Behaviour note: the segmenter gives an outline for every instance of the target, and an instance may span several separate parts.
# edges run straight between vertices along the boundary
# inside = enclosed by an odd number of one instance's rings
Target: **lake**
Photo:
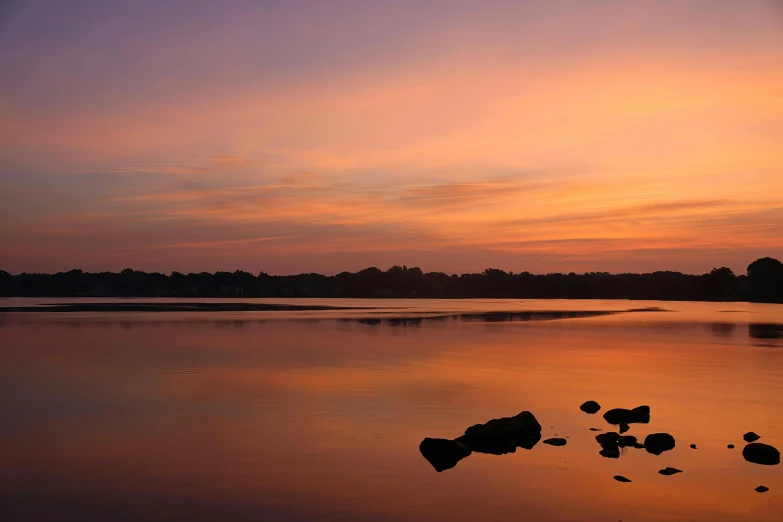
[[[752,464],[743,459],[743,433],[755,431],[764,443],[783,449],[783,304],[546,300],[463,300],[197,299],[198,303],[255,303],[301,305],[303,309],[238,312],[193,311],[115,312],[7,312],[0,314],[0,521],[337,521],[519,521],[779,521],[783,507],[783,467]],[[531,411],[542,425],[542,436],[567,438],[564,446],[537,445],[500,456],[475,452],[451,468],[438,473],[418,449],[424,437],[454,439],[474,425],[525,411]],[[601,418],[606,409],[650,405],[650,424],[632,424],[628,433],[642,440],[648,433],[665,432],[674,435],[677,447],[658,456],[630,447],[618,458],[602,458],[595,435],[617,429]],[[32,307],[52,303],[183,302],[179,300],[4,299],[0,307]],[[586,400],[597,400],[603,410],[590,416],[578,408]],[[657,472],[669,466],[684,472],[666,477]],[[629,478],[631,483],[616,482],[615,474]]]

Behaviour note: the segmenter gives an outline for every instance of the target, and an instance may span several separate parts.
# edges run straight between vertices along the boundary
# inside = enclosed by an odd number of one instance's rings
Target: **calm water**
[[[742,434],[753,429],[763,441],[783,449],[783,330],[768,325],[783,322],[783,306],[740,303],[474,300],[447,301],[297,300],[297,304],[313,303],[364,306],[366,310],[296,312],[0,314],[0,521],[261,520],[265,521],[356,520],[383,521],[516,521],[779,520],[783,511],[783,466],[762,467],[742,460]],[[569,437],[565,447],[543,445],[501,456],[474,453],[453,468],[438,474],[417,450],[424,437],[456,438],[470,425],[530,409],[544,426],[543,435]],[[590,427],[612,430],[600,416],[581,413],[579,405],[592,398],[605,408],[651,405],[652,423],[631,428],[631,436],[666,431],[677,438],[677,448],[658,457],[635,449],[616,460],[602,458]],[[650,306],[672,310],[548,321],[488,321],[451,317],[456,312],[531,310],[621,310]],[[668,465],[685,471],[669,478],[656,473]],[[46,302],[50,300],[0,300],[0,306]],[[612,475],[624,475],[634,482],[619,484]],[[771,489],[762,495],[753,491],[759,484]]]

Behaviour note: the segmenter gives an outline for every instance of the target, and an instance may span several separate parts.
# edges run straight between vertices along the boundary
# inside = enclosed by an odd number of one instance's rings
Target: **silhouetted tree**
[[[747,269],[749,285],[750,299],[755,301],[768,302],[779,302],[783,301],[783,263],[776,259],[767,257],[752,262]]]
[[[611,274],[603,272],[535,275],[528,272],[516,273],[490,268],[480,273],[456,274],[449,275],[441,272],[424,273],[420,268],[396,265],[385,271],[372,267],[353,273],[345,272],[332,276],[311,273],[286,276],[274,276],[261,272],[256,276],[246,271],[183,274],[175,271],[168,275],[125,269],[118,273],[88,273],[77,269],[53,274],[11,274],[0,270],[0,296],[101,296],[246,297],[417,297],[560,298],[645,299],[674,300],[736,300],[747,299],[783,302],[783,264],[772,258],[763,258],[749,264],[748,275],[737,276],[727,267],[715,268],[709,274],[693,275],[665,271],[641,274]]]
[[[728,300],[736,297],[736,276],[731,269],[724,267],[719,268],[713,268],[709,274],[705,276],[707,283],[706,293],[710,299],[717,300]]]

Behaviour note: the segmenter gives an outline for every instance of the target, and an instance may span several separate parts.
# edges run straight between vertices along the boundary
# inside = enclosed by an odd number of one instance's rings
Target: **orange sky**
[[[774,1],[496,2],[338,2],[329,8],[313,3],[241,2],[140,2],[121,7],[79,0],[66,10],[50,2],[18,3],[0,15],[0,268],[8,271],[117,270],[127,266],[156,271],[245,270],[286,274],[305,271],[334,272],[400,264],[450,272],[477,271],[490,266],[515,271],[640,271],[660,269],[702,272],[723,264],[741,273],[758,256],[783,256],[783,11]]]

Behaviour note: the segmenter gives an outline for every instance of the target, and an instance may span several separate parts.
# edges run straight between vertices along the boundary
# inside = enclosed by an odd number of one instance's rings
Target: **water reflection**
[[[783,324],[773,324],[751,323],[749,326],[749,337],[757,339],[783,339]]]
[[[40,317],[8,320],[0,332],[0,521],[256,520],[295,521],[346,519],[385,521],[627,520],[776,521],[783,507],[781,467],[753,465],[742,458],[742,435],[752,430],[762,436],[761,443],[780,448],[783,443],[783,352],[751,345],[749,336],[716,337],[699,322],[672,326],[647,313],[644,324],[617,315],[550,321],[498,322],[424,319],[414,328],[399,328],[382,321],[373,325],[328,320],[279,322],[210,316],[206,321],[167,320],[162,313],[156,322],[136,322],[134,316],[65,319]],[[450,440],[478,421],[501,418],[526,407],[541,423],[541,440],[568,437],[566,446],[536,444],[533,449],[502,455],[474,452],[448,472],[437,474],[417,449],[425,436]],[[629,450],[618,459],[601,459],[592,427],[604,429],[601,419],[578,411],[586,397],[605,405],[653,405],[652,424],[632,424],[629,434],[640,442],[656,431],[675,434],[678,446],[655,457],[642,450]],[[685,471],[670,478],[656,473],[667,466]],[[631,478],[631,484],[616,483],[614,475]],[[753,490],[762,485],[770,490],[762,495]]]

